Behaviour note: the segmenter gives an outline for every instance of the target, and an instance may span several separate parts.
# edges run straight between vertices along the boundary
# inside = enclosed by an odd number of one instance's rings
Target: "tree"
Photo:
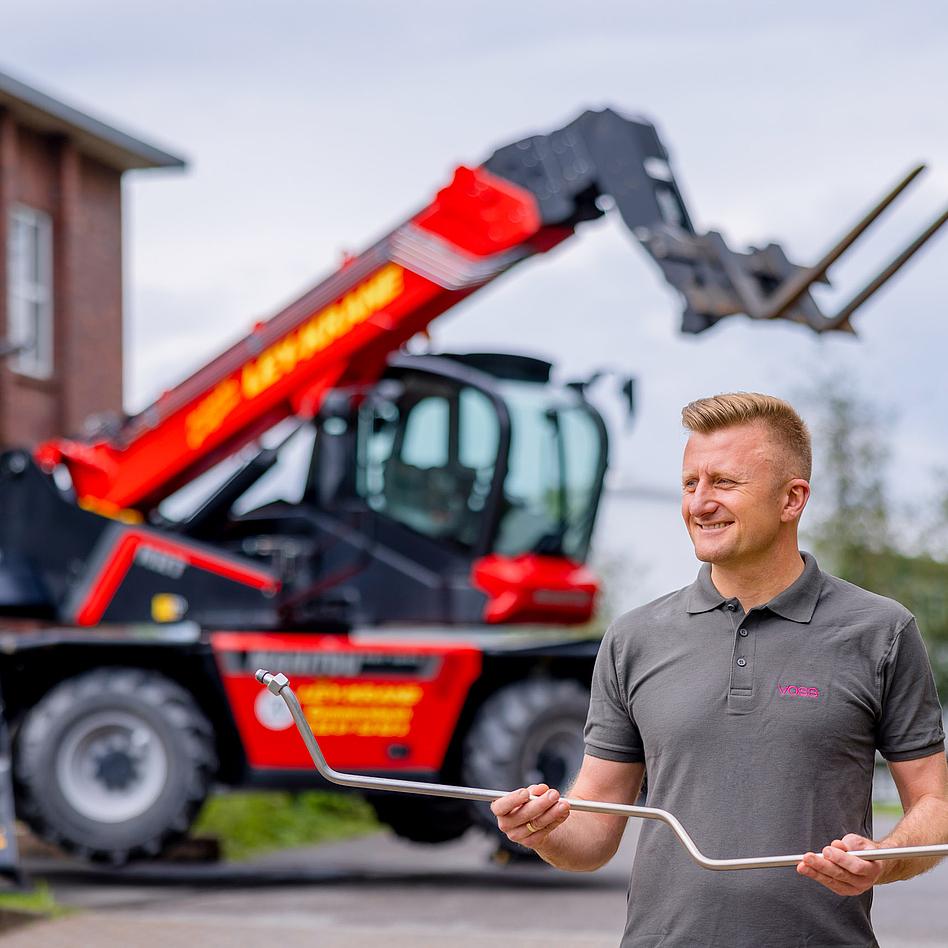
[[[903,603],[916,617],[927,645],[942,699],[948,702],[948,562],[943,561],[945,526],[948,521],[948,495],[926,515],[896,508],[886,491],[887,475],[891,459],[887,445],[893,423],[879,408],[837,377],[820,385],[819,398],[806,398],[817,405],[811,413],[816,465],[814,511],[816,522],[804,535],[824,567],[844,579]],[[912,522],[911,537],[900,541],[901,534]]]
[[[891,458],[886,439],[888,432],[887,421],[872,404],[860,399],[855,391],[837,377],[821,384],[819,398],[810,398],[818,406],[813,432],[817,490],[813,499],[817,524],[808,533],[818,553],[830,562],[834,571],[857,572],[865,551],[885,551],[892,547],[891,518],[884,477]]]

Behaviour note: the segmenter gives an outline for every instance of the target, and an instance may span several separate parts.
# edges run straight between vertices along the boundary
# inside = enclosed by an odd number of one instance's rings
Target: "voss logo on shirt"
[[[820,696],[819,688],[794,684],[778,684],[778,691],[781,696],[791,698],[799,698],[818,699]]]

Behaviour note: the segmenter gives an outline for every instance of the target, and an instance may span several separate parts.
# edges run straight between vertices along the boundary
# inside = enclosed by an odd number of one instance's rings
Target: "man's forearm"
[[[888,848],[948,843],[948,802],[934,796],[924,796],[917,801],[879,845]],[[883,872],[876,884],[882,884],[909,879],[934,867],[943,857],[916,857],[908,859],[885,860]]]
[[[615,828],[609,824],[616,818],[593,813],[571,812],[569,818],[554,830],[535,850],[547,863],[562,870],[578,872],[592,871],[606,864],[616,852],[622,833],[620,829],[617,839]]]
[[[627,823],[625,817],[608,814],[573,811],[557,791],[544,784],[536,784],[510,792],[491,803],[491,811],[497,819],[498,828],[512,841],[534,851],[553,866],[570,871],[591,871],[607,863],[617,850]],[[587,755],[568,795],[571,800],[598,800],[612,803],[631,804],[639,793],[644,773],[644,763],[616,761]]]

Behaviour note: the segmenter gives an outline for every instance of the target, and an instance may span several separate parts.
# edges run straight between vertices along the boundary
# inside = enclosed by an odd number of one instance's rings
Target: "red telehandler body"
[[[597,582],[585,564],[607,464],[607,430],[580,383],[554,388],[549,362],[499,353],[408,355],[400,348],[439,315],[530,256],[548,251],[613,206],[683,299],[682,331],[698,334],[729,314],[798,321],[816,331],[850,331],[850,316],[944,221],[944,214],[839,313],[824,316],[809,291],[834,261],[918,173],[911,172],[813,268],[793,265],[778,245],[733,252],[718,233],[696,233],[654,126],[607,111],[585,113],[564,128],[502,147],[476,168],[460,167],[431,203],[133,418],[101,424],[97,438],[53,442],[0,454],[0,682],[9,726],[17,813],[38,833],[83,857],[116,863],[158,853],[189,826],[211,786],[305,787],[318,781],[280,699],[259,690],[252,671],[273,666],[289,674],[330,762],[343,769],[489,787],[565,782],[581,758],[588,683],[599,640],[584,628],[593,614]],[[456,837],[484,816],[464,802],[373,798],[381,819],[407,838],[435,842]],[[161,502],[214,467],[224,472],[187,516],[169,519]],[[288,455],[300,470],[290,489],[281,471]]]

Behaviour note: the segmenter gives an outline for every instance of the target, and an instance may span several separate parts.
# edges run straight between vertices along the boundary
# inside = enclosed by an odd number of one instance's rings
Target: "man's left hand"
[[[836,894],[849,896],[858,895],[870,889],[879,879],[884,869],[882,861],[872,861],[861,859],[852,853],[860,850],[879,849],[880,845],[872,840],[853,834],[848,834],[841,840],[834,840],[830,846],[824,847],[821,854],[808,852],[795,869],[798,873],[824,885]]]

